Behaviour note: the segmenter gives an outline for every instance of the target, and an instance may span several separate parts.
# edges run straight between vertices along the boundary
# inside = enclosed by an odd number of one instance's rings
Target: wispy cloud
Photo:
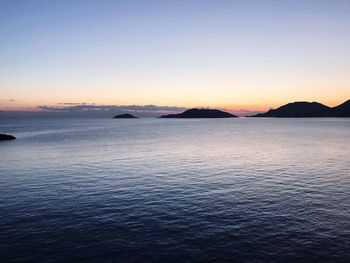
[[[65,105],[63,106],[54,106],[42,105],[37,107],[42,111],[65,112],[75,112],[98,111],[105,111],[118,112],[122,111],[129,112],[153,112],[157,113],[168,112],[177,112],[187,109],[184,107],[168,106],[146,105],[101,105],[81,103],[59,103],[59,105]]]
[[[47,118],[66,117],[80,117],[84,118],[88,117],[99,118],[110,118],[117,114],[126,113],[130,113],[140,117],[158,117],[162,115],[182,112],[186,110],[186,107],[171,106],[145,105],[101,105],[92,103],[80,102],[61,102],[54,105],[39,105],[36,109],[30,108],[20,111],[0,111],[3,117],[15,116],[16,117],[43,117]],[[239,116],[244,116],[257,114],[259,112],[240,109],[235,110],[220,108],[219,109],[230,112]],[[205,108],[204,106],[199,108]]]
[[[157,117],[164,114],[177,113],[186,110],[186,107],[168,106],[146,105],[101,105],[90,103],[82,103],[62,102],[55,105],[41,105],[37,107],[39,115],[47,115],[56,116],[79,117],[110,117],[116,114],[127,113],[133,113],[137,116],[142,117]]]
[[[68,105],[66,106],[73,105],[86,105],[89,103],[81,102],[77,103],[71,102],[59,102],[61,103],[57,103],[57,105]],[[90,105],[95,105],[94,103],[90,103]]]
[[[0,99],[0,102],[14,102],[17,100],[11,99]]]

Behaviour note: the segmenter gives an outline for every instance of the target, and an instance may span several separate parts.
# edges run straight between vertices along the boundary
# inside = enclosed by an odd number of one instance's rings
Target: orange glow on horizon
[[[0,111],[40,111],[39,105],[40,106],[69,107],[69,106],[85,104],[90,105],[110,106],[113,105],[121,106],[130,105],[145,105],[168,106],[172,106],[188,108],[215,108],[234,112],[241,111],[263,112],[273,108],[277,108],[285,104],[298,101],[318,102],[330,107],[336,106],[344,102],[350,98],[336,99],[324,101],[296,99],[284,100],[279,103],[275,102],[258,104],[258,103],[253,104],[247,103],[243,104],[225,103],[187,103],[181,104],[164,100],[164,102],[158,103],[152,102],[148,103],[143,101],[128,103],[124,101],[117,101],[112,99],[104,100],[96,100],[89,98],[91,99],[73,100],[59,100],[61,101],[65,101],[65,103],[52,100],[42,101],[35,101],[29,102],[21,100],[4,100],[0,101]]]

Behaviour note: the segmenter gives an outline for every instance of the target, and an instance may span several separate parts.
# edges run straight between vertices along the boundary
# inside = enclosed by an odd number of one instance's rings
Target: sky
[[[171,107],[175,110],[193,107],[207,107],[246,112],[263,111],[292,101],[317,101],[332,107],[350,99],[350,0],[235,0],[137,1],[123,1],[89,0],[61,1],[1,0],[0,8],[0,110],[15,111],[49,111],[59,107],[70,107],[74,105],[94,105],[106,107],[149,106]]]

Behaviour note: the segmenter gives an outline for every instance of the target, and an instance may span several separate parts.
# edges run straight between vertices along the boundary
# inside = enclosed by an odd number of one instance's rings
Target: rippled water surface
[[[53,120],[0,120],[0,132],[16,134],[18,140],[0,143],[0,262],[23,261],[65,262],[69,261],[158,262],[307,261],[350,261],[350,119],[223,119],[203,120],[139,119],[127,120],[99,119],[81,120],[77,119]]]

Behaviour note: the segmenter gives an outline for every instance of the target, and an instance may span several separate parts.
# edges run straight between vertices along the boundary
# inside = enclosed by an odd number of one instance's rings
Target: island
[[[120,114],[115,116],[112,118],[119,119],[132,119],[139,118],[135,116],[130,114]]]
[[[161,116],[160,118],[234,118],[239,116],[237,116],[232,114],[224,111],[213,109],[202,109],[192,108],[194,109],[190,109],[178,114],[170,114]]]
[[[4,134],[0,134],[0,141],[10,140],[14,140],[17,138],[15,136]]]
[[[350,100],[347,100],[347,101],[333,108],[332,109],[332,116],[335,117],[350,117]]]
[[[289,103],[280,107],[276,109],[272,109],[264,113],[260,113],[252,116],[246,116],[249,117],[267,117],[290,118],[294,118],[317,117],[350,117],[350,99],[342,104],[332,108],[317,102],[299,102]]]

